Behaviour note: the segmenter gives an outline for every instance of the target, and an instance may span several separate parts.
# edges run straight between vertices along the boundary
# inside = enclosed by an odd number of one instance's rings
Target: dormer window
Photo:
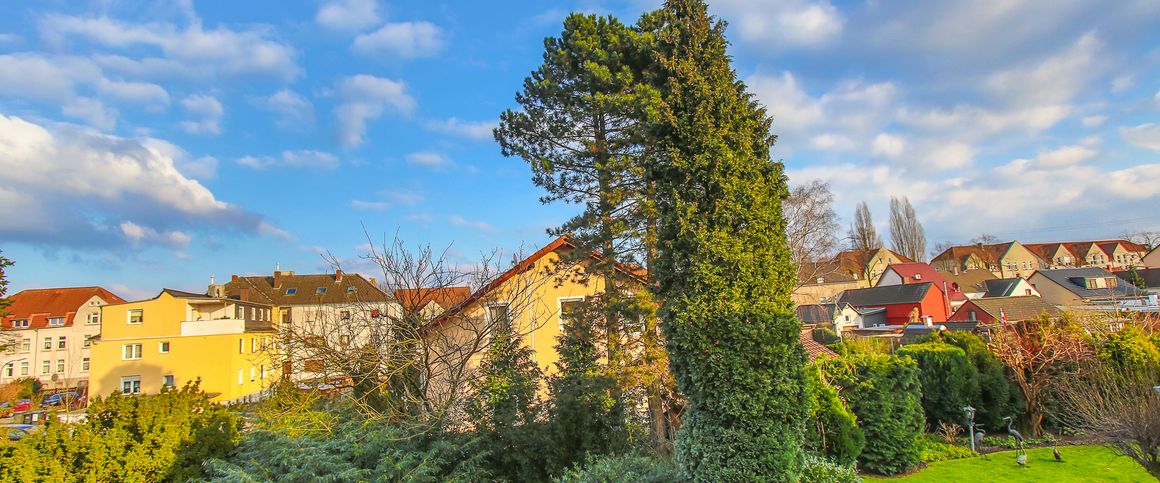
[[[326,293],[327,289],[326,287],[317,287],[315,293],[317,295],[322,295]]]
[[[49,317],[47,320],[47,325],[50,327],[60,327],[65,325],[65,317]]]
[[[296,295],[298,289],[294,288],[287,288],[285,292],[285,295],[290,296]]]
[[[28,328],[29,326],[29,320],[27,319],[15,319],[13,322],[13,328]]]
[[[346,293],[349,294],[351,294],[355,293],[356,289],[355,287],[351,286],[346,289]]]

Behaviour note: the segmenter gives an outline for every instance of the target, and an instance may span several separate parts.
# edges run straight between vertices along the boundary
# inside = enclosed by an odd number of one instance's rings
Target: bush
[[[842,342],[842,338],[836,333],[833,330],[826,327],[817,327],[812,330],[812,336],[813,340],[821,344],[826,345],[836,344],[837,343]]]
[[[923,462],[928,463],[970,457],[974,455],[969,448],[946,443],[939,440],[936,436],[930,435],[923,435],[918,442],[920,457]]]
[[[1109,334],[1104,340],[1100,341],[1097,353],[1100,358],[1117,366],[1127,368],[1151,369],[1160,368],[1160,350],[1138,326],[1130,325],[1120,331]]]
[[[814,363],[806,368],[812,396],[812,424],[807,427],[804,444],[806,449],[812,453],[826,456],[843,465],[853,465],[865,445],[865,436],[856,423],[856,418],[839,396],[837,389],[823,379],[820,368]]]
[[[965,416],[963,407],[977,404],[979,390],[977,369],[968,360],[963,350],[950,344],[938,342],[923,343],[907,345],[898,350],[897,355],[913,358],[918,364],[922,389],[922,404],[928,423],[933,426],[939,423],[963,423]]]
[[[817,456],[809,455],[806,459],[803,473],[801,481],[813,483],[860,483],[862,479],[854,468],[850,466],[841,465]]]
[[[916,363],[912,359],[878,354],[859,354],[820,361],[823,372],[832,383],[841,388],[842,394],[856,416],[869,444],[864,447],[858,459],[863,469],[886,475],[904,472],[916,466],[920,462],[917,441],[923,430],[923,416],[921,402],[921,392]]]
[[[582,466],[577,466],[564,472],[556,481],[563,483],[607,483],[614,482],[637,483],[657,483],[678,482],[687,480],[679,472],[675,464],[671,459],[652,456],[634,455],[622,455],[618,456],[589,457]]]
[[[977,410],[976,421],[993,430],[1006,426],[1002,418],[1006,416],[1015,416],[1022,413],[1019,398],[1019,393],[1008,376],[1004,365],[990,350],[984,340],[976,334],[956,331],[952,332],[937,333],[927,337],[921,342],[944,342],[962,349],[976,369],[979,392],[979,396],[974,406]]]

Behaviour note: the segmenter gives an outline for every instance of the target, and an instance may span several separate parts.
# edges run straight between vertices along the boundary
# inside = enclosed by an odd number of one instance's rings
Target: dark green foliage
[[[1002,417],[1022,414],[1018,398],[1019,392],[1007,375],[1005,366],[987,346],[986,342],[978,335],[967,332],[946,332],[933,334],[920,342],[942,342],[961,348],[976,369],[979,392],[979,396],[973,404],[977,411],[975,420],[990,431],[998,430],[1006,425]],[[963,421],[953,421],[962,426],[967,426]]]
[[[853,466],[840,464],[814,455],[807,455],[804,466],[801,481],[813,483],[859,483],[863,481]]]
[[[918,364],[922,389],[922,403],[927,422],[932,428],[943,422],[962,426],[966,425],[964,407],[977,405],[979,390],[977,369],[968,359],[963,349],[939,341],[906,345],[897,351],[897,355],[913,358]]]
[[[862,430],[857,426],[855,416],[841,399],[837,389],[823,379],[820,368],[815,365],[811,365],[806,368],[812,396],[812,424],[808,425],[805,436],[804,447],[810,452],[828,457],[843,465],[853,465],[866,443]]]
[[[964,458],[975,456],[968,447],[953,445],[941,440],[936,436],[925,434],[919,438],[918,444],[921,461],[927,463]]]
[[[877,354],[856,354],[836,359],[827,359],[820,361],[823,372],[834,385],[841,388],[841,393],[855,415],[868,443],[859,457],[860,468],[877,473],[889,475],[907,471],[920,462],[917,439],[923,432],[923,417],[920,385],[916,363],[909,358]]]
[[[564,472],[556,481],[563,483],[678,483],[685,480],[671,459],[652,456],[636,455],[622,455],[617,456],[591,457],[586,460],[583,465],[574,467]]]
[[[1146,290],[1148,289],[1146,281],[1143,278],[1137,271],[1134,265],[1130,270],[1129,281],[1132,285],[1141,290]]]
[[[1101,359],[1116,366],[1126,368],[1151,369],[1160,369],[1160,350],[1138,326],[1132,325],[1127,325],[1122,330],[1109,334],[1101,341],[1097,342],[1098,347],[1097,354]]]
[[[6,269],[14,264],[11,260],[0,255],[0,319],[8,314],[6,310],[13,302],[7,296],[7,287],[9,282],[7,278]],[[0,332],[0,353],[8,352],[16,343],[16,339]],[[3,254],[2,250],[0,250],[0,254]]]
[[[581,314],[575,314],[565,321],[564,331],[558,338],[557,351],[560,357],[558,364],[559,371],[550,384],[552,400],[549,413],[550,447],[543,449],[552,455],[552,468],[568,468],[580,462],[588,455],[596,456],[626,452],[628,444],[625,408],[616,397],[616,382],[600,364],[600,354],[597,347],[598,335],[591,320]]]
[[[833,330],[826,327],[817,327],[812,330],[812,337],[815,341],[824,345],[832,345],[843,341]]]
[[[468,436],[447,434],[438,436],[416,435],[378,419],[365,419],[356,412],[350,411],[340,415],[344,422],[325,432],[294,436],[282,431],[259,429],[246,433],[238,447],[227,458],[207,460],[205,466],[210,481],[228,482],[245,481],[307,482],[316,481],[397,481],[420,482],[455,481],[485,481],[494,479],[483,466],[484,453],[478,443]]]
[[[540,410],[538,394],[541,373],[532,358],[532,350],[523,345],[519,337],[501,328],[494,331],[492,342],[479,368],[482,377],[472,383],[472,395],[468,401],[466,411],[478,435],[483,452],[483,464],[492,474],[495,479],[513,481],[540,481],[548,478],[545,460],[543,424],[537,421]]]
[[[771,118],[736,77],[726,51],[725,24],[710,17],[702,0],[669,0],[663,8],[642,18],[639,27],[655,39],[655,62],[651,78],[661,93],[662,106],[651,114],[650,128],[657,154],[647,173],[656,191],[658,234],[656,267],[650,267],[661,309],[673,373],[688,403],[676,446],[676,459],[683,472],[700,481],[798,480],[804,460],[802,441],[809,399],[804,366],[807,359],[799,341],[800,329],[790,297],[797,276],[786,244],[781,202],[789,193],[781,164],[770,161]]]
[[[87,411],[88,419],[83,425],[64,425],[51,418],[43,430],[0,453],[0,481],[151,481],[170,480],[181,481],[202,476],[201,464],[205,459],[224,456],[238,441],[241,423],[227,408],[213,403],[193,383],[179,390],[165,390],[157,395],[134,397],[113,396],[92,401]]]

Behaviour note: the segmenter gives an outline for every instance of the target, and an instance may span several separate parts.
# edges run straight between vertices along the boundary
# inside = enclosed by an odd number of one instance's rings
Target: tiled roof
[[[905,303],[917,303],[924,299],[933,284],[929,282],[899,285],[847,290],[841,293],[836,303],[841,304],[847,303],[855,307],[891,305]]]
[[[988,314],[994,319],[1000,319],[1002,315],[1006,316],[1008,322],[1012,322],[1033,319],[1045,313],[1052,316],[1057,316],[1062,313],[1058,308],[1035,296],[1018,296],[1014,297],[1002,297],[975,299],[960,307],[959,311],[972,304]]]
[[[960,301],[967,299],[966,295],[960,290],[956,290],[953,285],[943,274],[938,272],[929,264],[920,262],[911,262],[907,263],[891,264],[886,268],[892,269],[902,277],[904,284],[911,284],[924,282],[929,282],[933,283],[941,289],[946,288],[948,297],[952,300]],[[881,284],[883,279],[879,279],[879,284]]]
[[[1127,296],[1132,297],[1143,296],[1144,292],[1127,283],[1117,283],[1114,289],[1101,288],[1089,289],[1084,285],[1084,278],[1102,278],[1109,277],[1117,279],[1113,274],[1101,268],[1095,267],[1041,270],[1034,273],[1040,274],[1078,296],[1084,299],[1102,299]]]
[[[865,268],[865,264],[871,260],[880,250],[884,250],[903,262],[912,262],[914,261],[898,253],[883,247],[867,251],[849,250],[840,252],[835,257],[835,259],[843,270],[852,273],[861,273]]]
[[[1015,287],[1022,279],[1019,277],[1014,277],[1012,278],[998,279],[988,280],[984,282],[986,288],[984,297],[1003,297],[1010,296]]]
[[[1136,268],[1136,273],[1144,280],[1145,284],[1148,288],[1160,288],[1160,268],[1150,268],[1144,269]],[[1131,270],[1121,270],[1113,272],[1121,279],[1121,284],[1126,283],[1131,283]]]
[[[402,289],[394,291],[394,297],[405,309],[409,310],[425,306],[433,301],[445,310],[467,299],[471,294],[470,288],[466,286],[423,289]]]
[[[836,304],[807,304],[805,305],[799,305],[796,309],[796,313],[797,317],[802,324],[828,324],[833,322]]]
[[[242,298],[243,292],[248,292],[248,301],[281,306],[356,303],[372,303],[392,301],[392,297],[381,290],[361,275],[337,272],[329,274],[312,274],[298,275],[291,272],[276,272],[275,276],[257,276],[235,277],[225,285],[225,294],[231,298]]]
[[[824,356],[837,357],[836,353],[825,346],[819,343],[812,338],[812,329],[803,328],[800,333],[800,339],[805,350],[811,361],[815,360],[818,356]]]
[[[120,303],[125,302],[122,298],[101,287],[73,287],[65,288],[30,289],[11,295],[12,304],[5,310],[10,314],[3,318],[3,322],[0,326],[6,329],[12,328],[12,321],[18,319],[29,319],[29,329],[47,328],[47,319],[51,317],[65,317],[65,326],[72,326],[74,315],[81,306],[94,296],[98,296],[107,303]]]
[[[950,282],[957,285],[960,290],[965,293],[977,293],[986,291],[986,282],[997,278],[993,273],[985,269],[963,270],[957,274],[941,272]]]

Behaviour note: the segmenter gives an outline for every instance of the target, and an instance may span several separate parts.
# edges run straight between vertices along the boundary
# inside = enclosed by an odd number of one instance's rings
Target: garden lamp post
[[[974,421],[976,412],[976,409],[969,405],[963,408],[966,415],[969,431],[969,440],[972,453],[975,453],[975,425]]]

